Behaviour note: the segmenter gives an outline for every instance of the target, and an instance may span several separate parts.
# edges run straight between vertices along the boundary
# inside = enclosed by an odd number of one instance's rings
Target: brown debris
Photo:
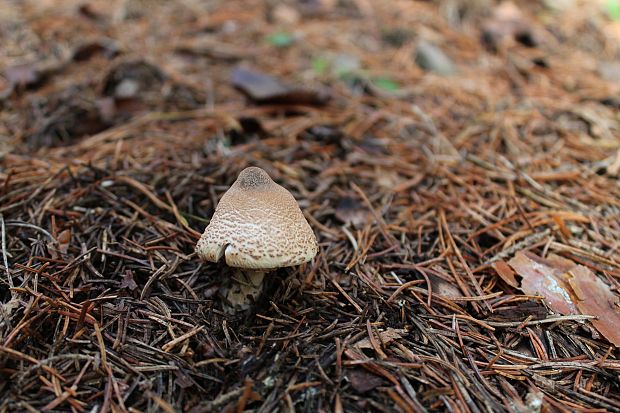
[[[231,74],[231,82],[234,87],[238,89],[251,99],[257,103],[267,104],[310,105],[322,105],[327,102],[328,96],[322,92],[288,86],[271,76],[252,70],[241,67],[236,67]]]
[[[619,296],[611,291],[610,286],[606,284],[586,267],[578,265],[574,267],[569,271],[570,277],[568,281],[577,298],[577,306],[582,314],[595,315],[597,318],[591,321],[595,328],[606,338],[615,345],[620,347],[620,317]]]
[[[406,331],[402,330],[398,330],[391,328],[389,328],[385,331],[378,332],[378,338],[371,336],[369,336],[373,338],[365,338],[354,344],[355,347],[362,349],[366,348],[371,349],[374,347],[372,343],[373,339],[377,343],[376,339],[382,345],[387,345],[393,341],[402,338],[401,334]]]
[[[499,260],[492,264],[492,266],[503,281],[509,285],[513,287],[518,287],[519,285],[515,278],[515,273],[505,261]]]
[[[545,259],[528,252],[519,252],[508,262],[522,278],[521,288],[527,295],[534,295],[541,294],[551,309],[564,315],[576,314],[591,315],[597,317],[591,321],[595,328],[614,345],[620,346],[620,309],[618,305],[620,297],[588,268],[582,265],[576,265],[573,261],[553,255]]]
[[[572,266],[559,257],[555,257],[555,259],[544,259],[528,252],[523,253],[519,252],[507,263],[522,277],[521,288],[527,295],[542,295],[545,301],[552,310],[564,315],[575,314],[579,314],[576,304],[576,298],[570,288],[566,274]]]

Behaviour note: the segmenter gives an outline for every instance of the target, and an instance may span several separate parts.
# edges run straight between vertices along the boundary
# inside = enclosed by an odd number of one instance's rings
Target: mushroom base
[[[231,312],[248,309],[257,299],[261,294],[263,287],[263,282],[265,271],[249,270],[240,270],[238,269],[232,278],[233,282],[226,293],[226,299],[229,305],[227,309]]]

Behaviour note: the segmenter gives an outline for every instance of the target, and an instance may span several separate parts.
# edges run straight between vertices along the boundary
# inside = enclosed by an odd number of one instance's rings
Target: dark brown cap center
[[[248,167],[241,172],[238,177],[237,181],[239,185],[243,188],[258,188],[270,184],[272,181],[268,174],[260,168],[256,167]]]

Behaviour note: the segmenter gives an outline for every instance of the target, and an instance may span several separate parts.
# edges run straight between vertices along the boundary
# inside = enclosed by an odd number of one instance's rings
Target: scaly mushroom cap
[[[211,220],[196,247],[197,254],[205,261],[218,262],[224,254],[227,266],[250,269],[271,269],[298,265],[310,260],[316,255],[318,248],[316,237],[301,211],[296,201],[289,191],[274,182],[265,171],[257,167],[250,167],[243,170],[230,188],[222,197]]]

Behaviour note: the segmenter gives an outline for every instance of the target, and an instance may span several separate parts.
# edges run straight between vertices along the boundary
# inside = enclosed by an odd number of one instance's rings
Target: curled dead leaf
[[[564,275],[570,267],[570,261],[557,257],[549,259],[545,259],[530,252],[519,252],[507,263],[522,277],[521,290],[528,295],[542,295],[544,300],[551,309],[556,312],[564,315],[575,314],[580,314],[575,303],[575,298]]]
[[[577,265],[569,271],[570,277],[568,281],[578,299],[577,304],[578,309],[582,314],[598,316],[592,322],[595,328],[607,339],[616,346],[620,346],[620,308],[618,307],[619,297],[615,293],[611,291],[610,287],[585,266]]]
[[[495,270],[501,279],[509,285],[516,288],[519,285],[515,278],[515,273],[505,261],[500,260],[493,263],[492,266]]]
[[[530,252],[518,252],[508,263],[517,273],[523,277],[521,288],[526,294],[541,294],[552,310],[565,315],[572,314],[579,314],[597,316],[592,321],[593,326],[599,333],[616,346],[620,346],[620,308],[618,304],[620,299],[603,280],[598,277],[588,268],[561,257],[552,255],[547,258],[542,258]]]
[[[444,298],[451,299],[459,298],[463,296],[463,294],[460,289],[456,286],[454,282],[450,282],[432,274],[428,274],[429,281],[431,282],[433,294],[440,296]]]

